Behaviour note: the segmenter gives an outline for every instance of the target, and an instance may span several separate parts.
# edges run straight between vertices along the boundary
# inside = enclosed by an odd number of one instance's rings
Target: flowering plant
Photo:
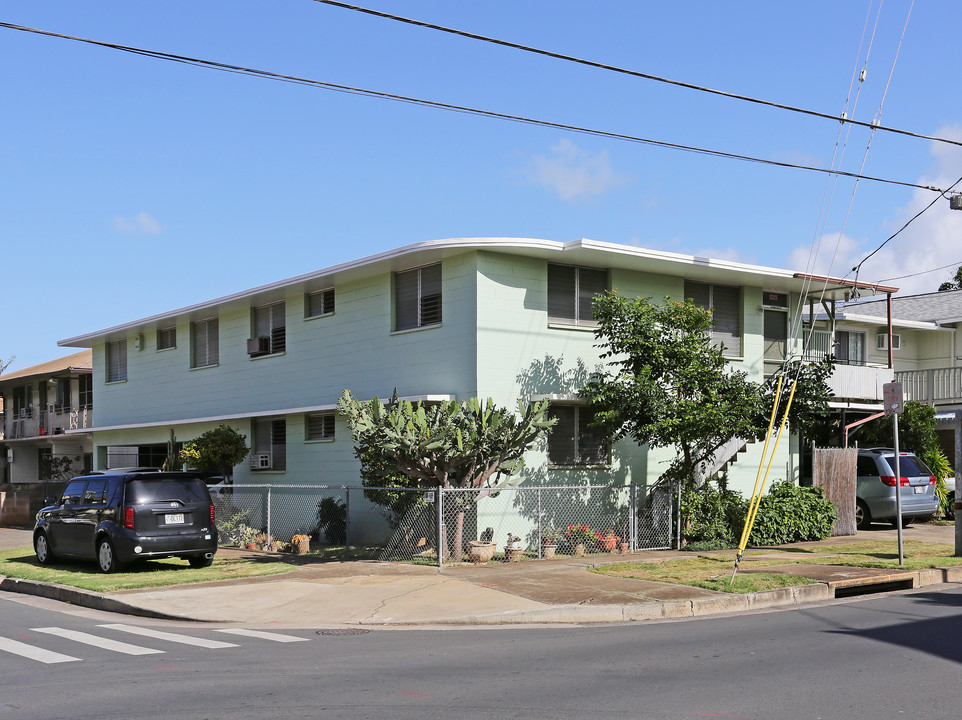
[[[577,545],[582,544],[587,545],[594,541],[596,537],[596,531],[591,529],[589,525],[573,525],[569,524],[564,534],[566,539],[573,545]]]
[[[292,537],[291,544],[296,546],[302,542],[310,540],[310,535],[296,534]]]

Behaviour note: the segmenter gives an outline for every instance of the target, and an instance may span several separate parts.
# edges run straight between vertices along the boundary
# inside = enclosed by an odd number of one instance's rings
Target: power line
[[[266,71],[234,65],[62,34],[4,22],[0,22],[0,27],[62,39],[85,43],[138,55],[227,72],[325,89],[345,93],[412,104],[421,106],[589,135],[721,158],[840,176],[942,193],[948,192],[936,187],[842,171],[767,159],[692,146],[543,120],[372,90]]]
[[[884,126],[871,122],[857,121],[845,116],[838,116],[702,86],[687,82],[674,80],[650,74],[520,44],[495,38],[409,18],[333,0],[313,0],[316,2],[450,34],[591,67],[698,91],[778,109],[882,131],[953,145],[962,146],[962,141],[958,141]]]
[[[960,260],[955,262],[935,268],[896,277],[880,280],[879,283],[887,283],[896,280],[900,280],[908,278],[915,277],[946,269],[962,267],[962,260]]]

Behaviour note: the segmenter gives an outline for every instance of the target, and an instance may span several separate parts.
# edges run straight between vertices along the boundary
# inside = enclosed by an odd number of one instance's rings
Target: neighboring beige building
[[[66,357],[0,376],[0,481],[21,490],[42,489],[46,482],[62,480],[91,468],[92,435],[83,431],[93,426],[92,351],[85,350]]]

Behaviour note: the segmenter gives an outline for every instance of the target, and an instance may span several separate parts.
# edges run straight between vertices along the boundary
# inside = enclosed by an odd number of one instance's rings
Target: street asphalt
[[[0,590],[31,594],[87,607],[142,616],[270,627],[331,628],[362,625],[387,627],[533,624],[579,624],[669,620],[825,603],[863,588],[907,589],[947,582],[962,583],[962,567],[906,572],[825,565],[793,564],[784,552],[772,552],[772,565],[765,570],[801,575],[818,581],[814,584],[741,595],[593,573],[589,568],[603,563],[656,561],[694,556],[690,552],[646,551],[623,555],[566,556],[518,563],[492,562],[482,565],[462,564],[443,568],[376,562],[312,562],[309,556],[220,548],[218,556],[243,556],[261,561],[289,563],[291,571],[282,575],[99,594],[58,585],[6,578],[0,581]],[[918,525],[904,529],[904,539],[937,542],[954,547],[954,526]],[[896,530],[880,525],[852,536],[800,544],[816,552],[819,545],[896,538]],[[31,531],[0,527],[0,549],[30,548]]]

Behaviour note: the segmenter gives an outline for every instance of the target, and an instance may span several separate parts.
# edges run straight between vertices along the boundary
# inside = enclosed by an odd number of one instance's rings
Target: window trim
[[[442,262],[437,262],[401,271],[397,271],[392,274],[392,307],[393,333],[401,333],[439,327],[443,324],[443,283]],[[413,301],[415,305],[415,324],[402,327],[398,327],[398,309],[401,304],[401,298],[399,298],[399,278],[412,273],[417,273],[417,286]],[[423,272],[437,267],[438,276],[437,309],[437,321],[425,322],[423,316],[425,308],[425,301],[434,295],[424,295],[424,289]]]
[[[306,293],[304,294],[304,319],[309,320],[334,315],[336,311],[336,294],[334,286]],[[330,310],[323,310],[319,313],[311,313],[311,297],[321,296],[321,304],[323,308],[327,308],[328,303],[325,296],[330,292]]]
[[[610,270],[606,268],[548,262],[546,274],[546,310],[549,327],[593,331],[598,325],[598,321],[592,315],[592,319],[582,319],[581,305],[582,301],[581,285],[582,281],[582,272],[604,273],[604,290],[592,294],[592,299],[602,292],[607,292],[610,288]],[[552,268],[568,268],[574,270],[573,305],[573,317],[564,317],[557,315],[552,315]],[[561,292],[556,288],[555,294],[557,295]]]
[[[547,469],[587,469],[610,468],[612,463],[612,452],[611,441],[607,438],[603,440],[605,458],[603,462],[588,462],[582,461],[580,443],[583,437],[582,432],[581,419],[583,412],[591,412],[591,409],[587,403],[574,400],[551,400],[549,407],[549,416],[555,408],[572,408],[574,412],[572,426],[572,435],[564,437],[572,443],[573,462],[559,463],[553,462],[551,458],[551,436],[548,437],[548,444],[545,449]],[[584,432],[590,432],[589,428],[584,428]]]
[[[124,339],[113,341],[109,341],[105,343],[105,384],[110,384],[126,382],[128,378],[127,357],[127,341],[125,337]],[[112,368],[113,364],[117,362],[116,367]],[[113,353],[111,348],[114,348]]]
[[[215,316],[190,322],[190,369],[201,369],[219,366],[219,316]],[[204,326],[205,337],[204,342],[206,362],[202,363],[196,358],[196,331],[200,326]],[[211,350],[211,335],[210,330],[211,324],[214,324],[216,331],[216,336],[212,354]],[[211,362],[211,355],[215,356]]]
[[[155,340],[156,344],[155,350],[158,352],[174,349],[177,347],[177,328],[175,324],[170,326],[162,327],[158,327],[156,331],[156,336]],[[166,333],[171,333],[171,344],[167,345],[162,345],[162,339]]]
[[[312,443],[328,443],[336,441],[336,413],[332,411],[326,412],[306,413],[304,417],[304,426],[305,442]],[[322,429],[322,436],[312,437],[310,429],[312,418],[324,418],[325,425]],[[327,419],[330,419],[331,423],[330,434],[327,434]]]

